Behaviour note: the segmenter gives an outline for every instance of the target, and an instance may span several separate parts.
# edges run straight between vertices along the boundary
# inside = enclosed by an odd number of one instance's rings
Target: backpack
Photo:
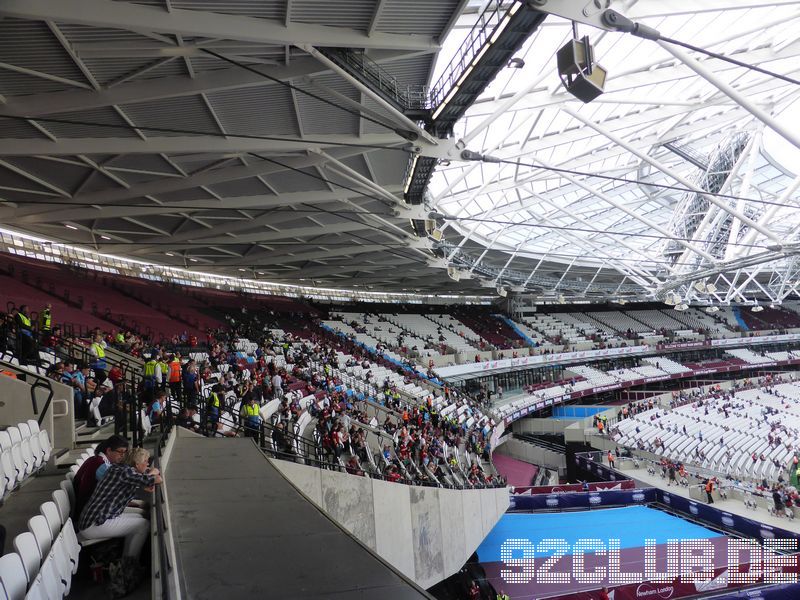
[[[112,598],[121,598],[133,592],[139,585],[143,578],[143,569],[138,563],[137,559],[124,558],[110,562],[108,568],[108,590]]]

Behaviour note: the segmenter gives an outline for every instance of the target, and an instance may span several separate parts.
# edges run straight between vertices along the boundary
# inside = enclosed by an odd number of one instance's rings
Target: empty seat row
[[[32,419],[26,422],[10,427],[0,432],[0,497],[5,497],[20,485],[23,481],[42,468],[50,458],[52,448],[47,430],[41,430],[37,421]]]
[[[40,514],[31,517],[28,522],[28,530],[16,536],[13,541],[14,551],[0,557],[0,600],[59,600],[70,593],[72,577],[77,571],[81,546],[76,535],[71,516],[75,501],[75,494],[71,480],[80,465],[92,452],[87,450],[53,493],[51,499],[40,506]]]

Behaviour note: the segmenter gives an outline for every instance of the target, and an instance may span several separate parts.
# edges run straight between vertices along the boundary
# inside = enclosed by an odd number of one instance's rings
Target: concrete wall
[[[40,427],[47,431],[54,448],[73,448],[75,440],[74,410],[73,393],[71,388],[58,382],[50,381],[54,391],[53,401]],[[30,384],[22,380],[0,375],[0,426],[13,426],[30,419],[38,420],[39,415],[34,413],[31,398],[31,388]],[[37,388],[35,392],[37,400],[37,407],[40,412],[44,409],[48,393],[44,388]],[[30,380],[35,381],[31,376]]]
[[[566,470],[566,455],[551,451],[541,447],[515,439],[507,439],[496,451],[513,458],[554,470],[558,470],[562,475]]]
[[[524,418],[517,421],[513,422],[512,427],[513,431],[517,433],[552,434],[563,434],[564,430],[578,419],[573,420],[545,418]]]
[[[351,475],[281,460],[270,460],[286,476],[288,480],[328,515],[393,566],[422,587],[428,588],[455,573],[460,569],[505,512],[509,504],[508,490],[504,488],[481,490],[456,490],[411,486]]]

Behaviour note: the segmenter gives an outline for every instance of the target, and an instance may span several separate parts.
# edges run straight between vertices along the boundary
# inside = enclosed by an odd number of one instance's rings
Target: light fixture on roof
[[[524,67],[525,63],[523,59],[518,57],[513,57],[515,58],[510,59],[507,65],[508,68],[520,69]]]
[[[557,299],[558,299],[559,304],[566,304],[566,299],[564,295],[562,294],[560,294]]]
[[[715,306],[709,306],[704,310],[708,313],[712,313],[711,314],[718,312],[720,310],[719,307]]]
[[[567,42],[557,53],[557,64],[559,77],[566,90],[584,103],[590,102],[603,93],[607,72],[603,67],[594,61],[593,49],[587,35],[586,36],[581,39],[573,39]]]
[[[508,293],[508,292],[504,287],[500,286],[497,287],[497,292],[500,297],[507,297]]]
[[[685,303],[681,303],[676,305],[674,308],[677,311],[684,311],[688,310],[689,306],[689,305]]]
[[[671,306],[675,306],[681,303],[682,299],[679,295],[673,292],[666,295],[665,300],[664,298],[664,303]]]
[[[698,292],[703,293],[714,293],[717,289],[716,285],[712,283],[708,283],[704,280],[695,283],[694,287]]]
[[[460,276],[461,276],[459,269],[451,266],[447,268],[447,270],[448,276],[453,280],[457,282],[460,280]]]
[[[760,312],[764,310],[764,307],[757,304],[753,306],[752,305],[751,312]]]

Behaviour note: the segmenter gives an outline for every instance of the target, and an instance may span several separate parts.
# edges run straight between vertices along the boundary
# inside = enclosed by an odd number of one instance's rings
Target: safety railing
[[[429,107],[429,96],[427,87],[423,86],[407,85],[400,84],[396,78],[362,52],[334,49],[326,49],[322,52],[329,58],[347,70],[359,74],[361,79],[384,94],[398,106],[406,110],[423,110]]]
[[[409,472],[422,476],[418,466],[412,461],[408,468],[400,464],[399,470],[402,475],[398,478],[390,478],[377,469],[371,469],[360,466],[356,469],[332,460],[334,452],[326,450],[320,441],[307,438],[291,431],[282,432],[285,442],[285,448],[277,448],[273,440],[273,433],[276,428],[273,424],[262,421],[257,429],[250,427],[235,417],[226,418],[221,412],[215,420],[222,423],[232,430],[244,431],[245,435],[253,437],[260,447],[268,456],[344,473],[357,474],[371,478],[402,483],[409,485],[455,489],[480,489],[505,487],[505,483],[501,482],[470,484],[465,477],[463,485],[443,483],[434,477],[415,479],[410,476]],[[207,407],[204,403],[201,412],[200,429],[203,434],[213,436],[217,434],[208,427],[214,422],[209,418]]]
[[[459,48],[429,93],[429,103],[432,108],[438,107],[462,77],[490,39],[496,29],[516,1],[491,0],[485,7]]]
[[[170,594],[168,575],[173,571],[173,565],[169,555],[167,541],[168,526],[165,513],[166,507],[166,502],[162,487],[156,484],[154,494],[154,506],[157,532],[156,539],[158,558],[158,571],[153,574],[159,581],[161,595],[160,600],[169,600]],[[172,430],[172,416],[170,411],[163,411],[162,434],[156,447],[153,466],[161,471],[161,463],[162,451]]]

